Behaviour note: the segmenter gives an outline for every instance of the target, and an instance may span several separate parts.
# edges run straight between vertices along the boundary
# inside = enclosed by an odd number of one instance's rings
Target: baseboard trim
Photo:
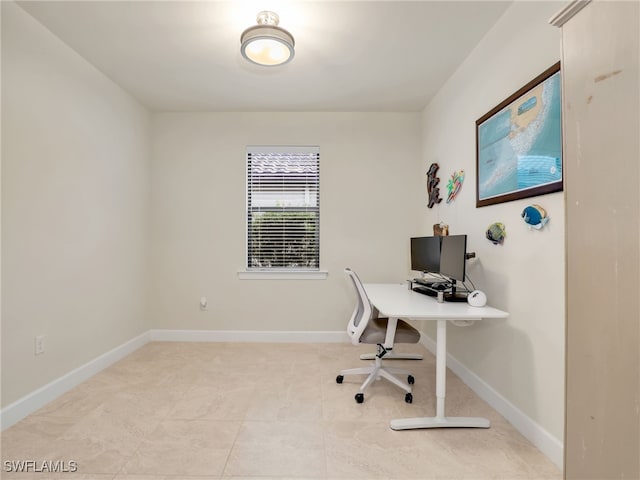
[[[530,418],[478,376],[450,354],[447,354],[447,367],[452,371],[481,398],[504,417],[524,436],[545,455],[559,468],[563,470],[563,443]],[[436,347],[435,341],[423,334],[419,342],[435,355]]]
[[[135,351],[150,341],[149,330],[117,347],[39,388],[0,410],[0,424],[2,431],[13,425],[86,380]]]
[[[214,330],[150,330],[150,341],[186,342],[250,342],[273,343],[344,343],[349,341],[346,331],[236,331]]]

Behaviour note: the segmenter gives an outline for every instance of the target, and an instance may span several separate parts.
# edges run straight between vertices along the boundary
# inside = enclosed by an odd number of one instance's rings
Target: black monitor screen
[[[411,270],[425,272],[438,273],[440,266],[440,236],[429,236],[427,237],[417,237],[411,238]]]
[[[464,282],[465,278],[466,250],[467,235],[453,235],[451,236],[443,236],[442,240],[439,273],[444,276],[457,281]]]

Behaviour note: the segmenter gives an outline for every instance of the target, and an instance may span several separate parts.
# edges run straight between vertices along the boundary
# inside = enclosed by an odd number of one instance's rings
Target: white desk
[[[461,427],[488,428],[490,424],[488,419],[476,417],[445,417],[446,367],[446,331],[448,321],[456,321],[471,322],[480,320],[484,318],[506,318],[509,313],[490,307],[473,307],[464,302],[459,303],[453,302],[438,303],[435,298],[431,297],[409,290],[407,284],[364,284],[364,288],[371,302],[379,311],[381,315],[389,318],[390,326],[384,346],[393,346],[394,323],[399,319],[414,320],[428,320],[437,321],[436,357],[436,393],[437,401],[435,417],[423,417],[391,420],[391,429],[398,430],[422,428]]]

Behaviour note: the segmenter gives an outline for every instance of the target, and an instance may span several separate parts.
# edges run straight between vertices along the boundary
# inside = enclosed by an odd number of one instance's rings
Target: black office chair
[[[353,344],[376,344],[378,348],[374,364],[364,367],[342,370],[336,379],[336,383],[342,384],[345,375],[368,375],[355,397],[357,403],[362,403],[364,399],[364,391],[375,379],[384,378],[406,391],[405,401],[411,404],[413,399],[411,386],[414,382],[414,378],[409,371],[398,368],[383,366],[382,360],[387,351],[384,345],[387,331],[388,318],[380,318],[377,311],[371,304],[359,278],[350,268],[346,268],[345,272],[351,280],[357,293],[357,303],[347,327],[347,332]],[[420,338],[420,332],[408,323],[402,320],[398,320],[395,335],[394,343],[418,343]],[[407,384],[393,375],[408,375]]]

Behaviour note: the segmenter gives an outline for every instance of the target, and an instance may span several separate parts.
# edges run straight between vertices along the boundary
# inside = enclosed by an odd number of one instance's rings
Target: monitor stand
[[[444,292],[444,302],[466,302],[467,300],[468,292],[464,291],[456,291],[456,280],[451,279],[451,287],[450,292]]]

